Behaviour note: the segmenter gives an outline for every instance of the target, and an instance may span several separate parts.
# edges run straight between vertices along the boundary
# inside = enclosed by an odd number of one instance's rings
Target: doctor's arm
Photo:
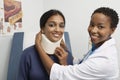
[[[46,53],[43,49],[41,43],[40,45],[41,39],[41,32],[40,32],[36,35],[35,44],[36,48],[39,54],[41,60],[45,68],[49,75],[50,73],[51,68],[54,63],[52,60]]]
[[[54,63],[54,62],[46,53],[43,49],[41,43],[41,32],[36,35],[35,44],[37,50],[39,54],[41,60],[45,68],[48,73],[49,75],[50,73],[51,68]],[[67,65],[67,57],[68,53],[62,48],[61,47],[57,47],[55,51],[55,55],[58,57],[60,64],[65,65]]]

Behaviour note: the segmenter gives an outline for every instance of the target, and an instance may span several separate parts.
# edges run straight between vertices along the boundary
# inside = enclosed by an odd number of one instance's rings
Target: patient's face
[[[47,21],[45,25],[44,29],[42,29],[43,32],[50,41],[55,42],[59,41],[62,37],[63,35],[65,26],[63,18],[59,15],[54,15],[50,17]]]

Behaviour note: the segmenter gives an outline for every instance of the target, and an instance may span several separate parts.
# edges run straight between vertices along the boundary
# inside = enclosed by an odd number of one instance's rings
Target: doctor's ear
[[[111,34],[113,34],[116,28],[112,28],[112,30]]]

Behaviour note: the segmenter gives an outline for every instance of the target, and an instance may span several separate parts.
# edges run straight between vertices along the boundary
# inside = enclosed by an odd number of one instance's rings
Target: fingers
[[[59,47],[57,47],[55,51],[55,55],[58,57],[59,61],[60,64],[63,65],[67,65],[67,58],[68,54],[63,48]]]
[[[55,57],[56,55],[58,59],[61,59],[61,54],[60,54],[56,52],[55,55]]]
[[[42,37],[41,32],[40,30],[40,32],[36,34],[35,41],[35,45],[38,46],[40,45]]]
[[[62,48],[61,47],[57,47],[55,51],[55,55],[60,59],[68,58],[67,57],[68,53]]]
[[[64,54],[62,50],[58,48],[56,48],[55,53],[55,55],[59,58],[61,58],[63,55]]]
[[[42,34],[41,36],[42,32],[41,31],[37,33],[36,36],[37,41],[38,39],[41,40]]]
[[[60,44],[62,48],[65,48],[63,49],[67,50],[67,48],[63,40],[64,39],[62,39]]]

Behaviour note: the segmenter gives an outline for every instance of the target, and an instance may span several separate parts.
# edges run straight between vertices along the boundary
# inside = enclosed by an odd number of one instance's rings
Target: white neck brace
[[[54,54],[54,52],[56,48],[56,47],[60,47],[60,43],[62,39],[62,37],[59,41],[55,42],[51,42],[44,34],[42,34],[42,38],[41,43],[43,48],[47,54]]]

